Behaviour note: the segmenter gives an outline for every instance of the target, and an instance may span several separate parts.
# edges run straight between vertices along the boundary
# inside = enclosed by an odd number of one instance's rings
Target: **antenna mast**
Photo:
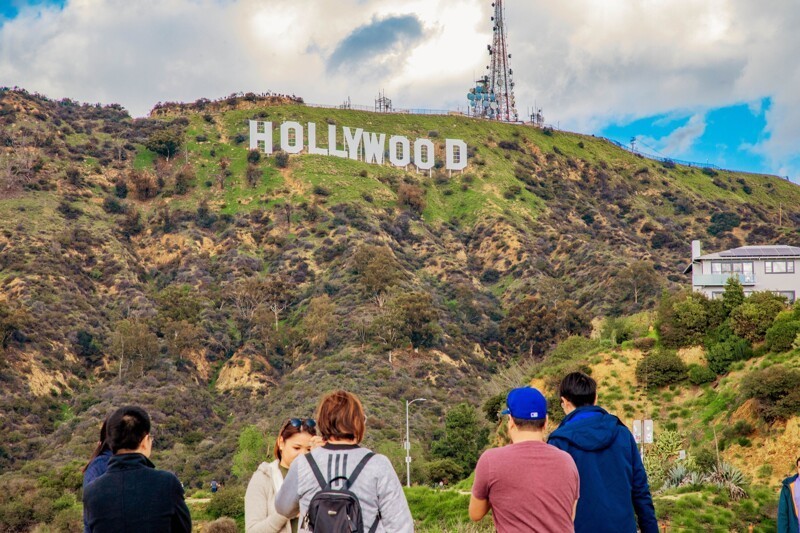
[[[490,63],[486,68],[489,73],[476,82],[475,88],[471,89],[468,95],[469,102],[473,115],[508,122],[514,122],[518,121],[514,91],[513,71],[510,66],[511,53],[509,53],[503,0],[496,0],[491,4],[494,8],[494,15],[491,19],[493,23],[493,43],[487,47],[490,58]]]

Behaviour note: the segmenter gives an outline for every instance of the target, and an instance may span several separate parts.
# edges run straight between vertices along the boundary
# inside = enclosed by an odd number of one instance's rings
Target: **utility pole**
[[[410,452],[410,443],[409,420],[409,406],[415,402],[420,401],[426,401],[426,398],[417,398],[410,401],[406,399],[406,436],[404,446],[406,450],[406,459],[407,481],[407,487],[410,487],[410,465],[411,461]]]

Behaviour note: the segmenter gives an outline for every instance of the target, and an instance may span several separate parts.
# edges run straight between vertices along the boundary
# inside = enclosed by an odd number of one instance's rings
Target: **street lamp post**
[[[406,436],[404,446],[406,450],[406,460],[407,482],[407,487],[410,487],[410,465],[411,461],[410,452],[410,443],[409,420],[409,406],[415,402],[420,401],[426,401],[426,398],[417,398],[410,401],[406,400]]]

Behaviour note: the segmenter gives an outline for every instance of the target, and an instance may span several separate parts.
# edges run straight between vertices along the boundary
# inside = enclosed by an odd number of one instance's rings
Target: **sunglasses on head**
[[[290,418],[287,423],[287,427],[289,424],[295,428],[299,429],[304,426],[307,428],[312,428],[316,426],[315,420],[310,418],[306,419],[294,418]]]

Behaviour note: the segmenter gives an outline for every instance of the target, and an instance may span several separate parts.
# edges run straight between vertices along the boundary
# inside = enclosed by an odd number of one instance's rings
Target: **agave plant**
[[[695,486],[703,484],[703,476],[701,473],[694,471],[690,471],[682,480],[679,486]]]
[[[662,490],[676,488],[682,485],[685,479],[690,472],[684,464],[678,463],[671,467],[666,475],[666,478]]]
[[[704,482],[729,490],[731,500],[736,501],[749,497],[744,487],[747,485],[747,479],[739,469],[729,463],[722,462],[716,466],[704,477]]]

